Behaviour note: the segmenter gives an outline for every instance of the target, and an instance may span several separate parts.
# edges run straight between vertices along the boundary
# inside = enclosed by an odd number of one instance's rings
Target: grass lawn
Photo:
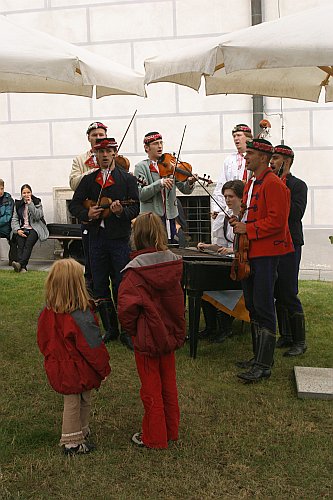
[[[0,499],[139,499],[143,498],[156,499],[241,499],[245,498],[276,499],[288,498],[303,499],[332,498],[332,401],[297,399],[293,371],[293,365],[332,367],[333,282],[300,282],[300,294],[307,318],[308,350],[304,356],[295,359],[283,358],[280,350],[276,350],[273,374],[270,380],[254,385],[243,385],[236,376],[235,360],[246,358],[250,352],[250,337],[248,328],[242,335],[239,323],[235,328],[236,334],[222,345],[212,345],[206,342],[200,342],[196,361],[189,358],[189,345],[177,352],[179,394],[181,410],[180,441],[164,451],[139,449],[130,443],[131,434],[140,430],[142,413],[138,380],[133,355],[118,342],[109,346],[112,372],[108,380],[95,395],[91,423],[97,451],[87,456],[64,457],[58,446],[61,427],[62,397],[49,387],[36,341],[36,321],[43,304],[43,284],[47,273],[33,271],[23,275],[1,270],[0,317]]]

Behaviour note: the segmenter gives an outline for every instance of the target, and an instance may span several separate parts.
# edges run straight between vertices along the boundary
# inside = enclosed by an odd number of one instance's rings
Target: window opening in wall
[[[207,243],[210,243],[211,239],[211,230],[210,207],[210,200],[209,196],[198,196],[193,195],[189,196],[179,196],[179,200],[183,208],[185,219],[187,224],[186,233],[187,246],[196,246],[199,241]]]

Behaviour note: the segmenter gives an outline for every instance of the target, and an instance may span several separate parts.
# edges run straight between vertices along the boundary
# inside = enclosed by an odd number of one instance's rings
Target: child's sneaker
[[[90,452],[95,450],[95,446],[89,443],[83,443],[73,447],[68,447],[64,446],[63,451],[65,455],[69,455],[71,456],[79,454],[85,454],[90,453]]]
[[[142,434],[141,432],[137,432],[131,438],[133,443],[140,447],[145,447],[145,445],[142,440]]]

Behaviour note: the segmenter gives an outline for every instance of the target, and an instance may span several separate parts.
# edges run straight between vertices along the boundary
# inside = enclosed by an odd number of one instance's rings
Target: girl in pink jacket
[[[90,433],[89,422],[91,403],[91,390],[99,388],[100,384],[110,374],[109,355],[103,342],[97,321],[90,307],[90,299],[85,284],[83,268],[79,263],[72,259],[65,259],[54,262],[47,279],[45,287],[46,306],[41,313],[38,322],[37,340],[39,348],[45,358],[44,365],[49,382],[54,390],[64,395],[64,403],[61,442],[64,453],[68,455],[83,454],[90,452],[94,447],[87,440]]]
[[[142,432],[134,433],[132,440],[136,445],[162,449],[168,447],[168,441],[177,441],[180,415],[179,411],[174,351],[183,345],[185,338],[185,323],[184,296],[181,284],[182,272],[182,259],[167,248],[167,235],[161,219],[154,213],[142,213],[135,221],[132,236],[136,251],[131,255],[132,261],[125,267],[118,297],[118,316],[123,327],[133,338],[136,364],[141,383],[140,394],[145,411],[142,423]]]

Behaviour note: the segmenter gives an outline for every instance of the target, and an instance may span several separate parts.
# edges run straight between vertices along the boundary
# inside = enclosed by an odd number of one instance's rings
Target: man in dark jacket
[[[131,220],[137,217],[139,213],[139,196],[136,178],[115,165],[114,160],[117,150],[117,144],[114,139],[106,138],[97,139],[95,147],[96,157],[100,168],[95,172],[83,177],[74,194],[69,206],[70,212],[81,221],[89,224],[90,261],[93,280],[93,295],[97,305],[106,334],[104,338],[105,342],[117,339],[119,334],[117,316],[111,297],[110,284],[110,278],[111,271],[113,278],[113,297],[116,304],[117,300],[117,293],[121,278],[120,272],[129,261],[129,239],[131,228]],[[107,208],[103,209],[96,201],[103,202],[105,198]],[[92,200],[91,206],[85,207],[87,201]],[[126,343],[122,338],[122,343]]]
[[[0,179],[0,238],[7,238],[10,247],[8,257],[10,267],[12,264],[12,262],[17,260],[17,245],[15,236],[10,240],[11,228],[11,221],[13,213],[14,206],[14,202],[10,194],[4,191],[4,183],[3,179]]]
[[[295,252],[281,257],[278,268],[278,278],[275,287],[276,309],[279,327],[280,337],[277,342],[276,347],[292,347],[288,351],[284,353],[284,356],[296,356],[304,353],[306,349],[305,338],[305,325],[304,314],[301,302],[298,296],[298,278],[302,247],[304,243],[303,235],[302,220],[307,204],[307,186],[304,181],[292,175],[290,172],[294,157],[294,152],[289,146],[283,145],[279,145],[274,147],[274,152],[270,163],[272,170],[279,176],[289,189],[291,194],[291,202],[288,223],[294,246]]]

